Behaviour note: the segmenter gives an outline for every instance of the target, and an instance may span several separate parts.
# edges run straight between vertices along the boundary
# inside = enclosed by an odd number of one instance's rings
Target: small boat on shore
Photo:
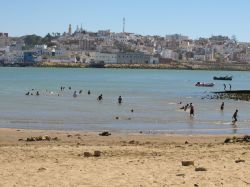
[[[216,80],[232,80],[232,76],[219,76],[221,77],[214,76],[213,79]]]
[[[202,82],[198,82],[194,85],[196,86],[203,87],[213,87],[214,85],[214,83],[208,83]]]

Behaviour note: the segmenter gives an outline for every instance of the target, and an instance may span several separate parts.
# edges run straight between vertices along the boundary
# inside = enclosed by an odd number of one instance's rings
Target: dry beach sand
[[[0,129],[0,187],[23,186],[75,186],[101,186],[167,186],[234,186],[250,186],[250,143],[224,143],[226,136],[198,136],[164,135],[130,134],[116,133],[106,137],[100,136],[95,132],[52,131],[7,129]],[[55,141],[40,141],[30,142],[17,140],[33,136],[44,136],[57,137],[60,139]],[[97,150],[102,152],[100,157],[84,157],[84,152],[88,152],[92,153]],[[194,165],[188,166],[182,166],[182,161],[194,161]],[[200,167],[205,168],[207,171],[194,171]]]

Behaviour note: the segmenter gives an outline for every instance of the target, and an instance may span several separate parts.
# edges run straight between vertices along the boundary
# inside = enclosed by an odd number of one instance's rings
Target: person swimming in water
[[[89,89],[88,91],[88,95],[92,94],[91,93]]]
[[[24,95],[29,96],[30,94],[30,92],[28,92]]]
[[[81,90],[80,89],[79,94],[81,94],[83,90]]]
[[[39,96],[40,95],[38,90],[36,93],[36,96]]]
[[[118,104],[121,104],[122,102],[122,97],[120,95],[118,99]]]
[[[78,96],[77,95],[76,91],[74,91],[73,96],[74,98]]]
[[[102,101],[103,99],[102,93],[101,95],[99,95],[97,99],[98,101]]]

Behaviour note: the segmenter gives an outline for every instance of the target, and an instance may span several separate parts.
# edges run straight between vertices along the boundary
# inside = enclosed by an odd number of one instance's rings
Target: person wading
[[[224,102],[222,102],[220,109],[222,112],[224,109]]]
[[[237,121],[238,115],[238,110],[237,108],[232,117],[233,120],[232,122],[234,125]]]

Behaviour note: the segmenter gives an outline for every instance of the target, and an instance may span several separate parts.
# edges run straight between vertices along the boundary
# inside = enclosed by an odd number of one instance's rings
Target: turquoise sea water
[[[250,103],[245,101],[225,100],[225,108],[224,112],[219,111],[222,100],[216,100],[200,99],[212,91],[223,91],[223,83],[232,84],[232,89],[250,89],[250,72],[204,71],[172,70],[143,70],[121,69],[72,69],[50,68],[6,68],[2,67],[0,70],[0,127],[15,128],[49,129],[72,130],[81,130],[102,131],[100,130],[142,132],[158,133],[165,132],[169,133],[204,134],[250,133]],[[195,108],[195,118],[190,118],[189,113],[179,109],[183,105],[192,102]],[[233,81],[214,81],[212,77],[221,75],[233,75]],[[212,82],[216,83],[213,88],[197,87],[194,86],[197,81]],[[236,127],[231,125],[231,118],[236,108],[239,109],[239,120]],[[40,96],[27,96],[24,94],[32,89],[40,91]],[[73,98],[73,92],[83,89],[83,93],[76,98]],[[123,98],[123,105],[117,105],[117,99],[120,94]],[[96,99],[99,94],[103,94],[104,101],[98,102]],[[59,90],[61,86],[66,86],[64,93]],[[91,90],[92,95],[87,95],[87,90]],[[71,86],[71,91],[67,88]],[[182,100],[182,105],[178,104]],[[133,113],[129,110],[134,109]],[[119,116],[118,120],[114,119]]]

